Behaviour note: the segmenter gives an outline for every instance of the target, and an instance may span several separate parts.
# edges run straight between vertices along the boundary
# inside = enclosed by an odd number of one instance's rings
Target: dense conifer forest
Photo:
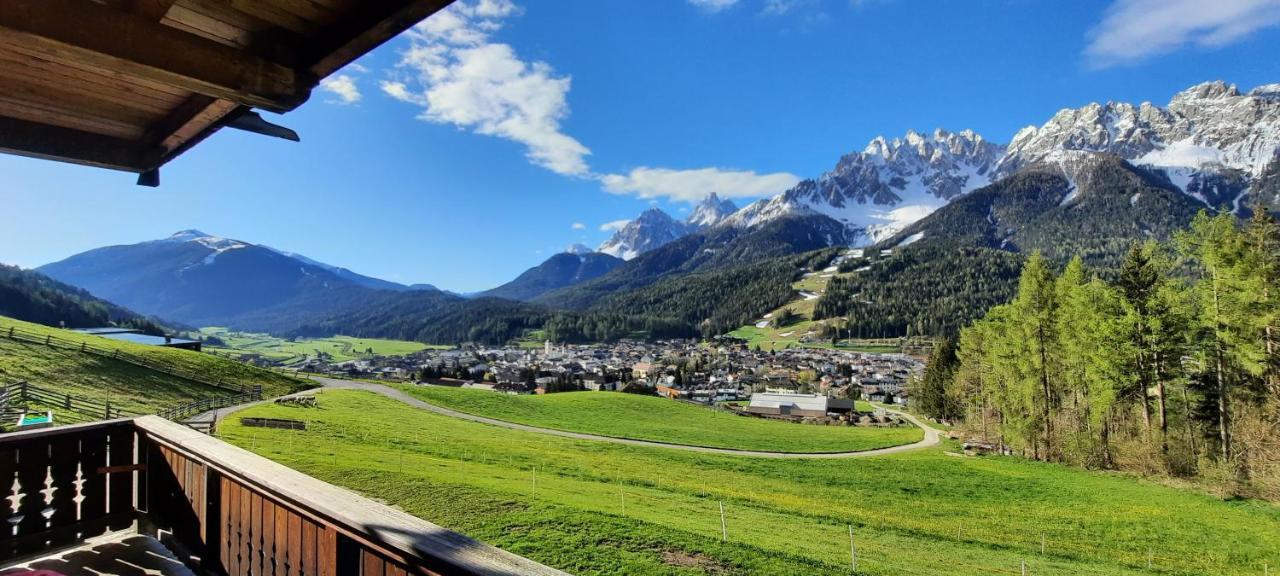
[[[1280,429],[1280,229],[1268,211],[1258,208],[1245,223],[1228,213],[1215,216],[1202,212],[1170,242],[1135,244],[1125,255],[1115,275],[1105,279],[1076,256],[1060,271],[1038,251],[1030,255],[1022,269],[1015,297],[961,331],[957,343],[940,346],[911,395],[915,406],[933,417],[963,421],[967,433],[1035,458],[1087,467],[1205,479],[1230,492],[1280,498],[1280,453],[1273,439]]]

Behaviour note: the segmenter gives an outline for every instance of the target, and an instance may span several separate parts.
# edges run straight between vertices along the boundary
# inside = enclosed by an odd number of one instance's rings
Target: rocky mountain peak
[[[725,220],[739,226],[752,226],[790,214],[816,213],[831,217],[870,240],[887,236],[961,194],[991,182],[992,169],[1002,154],[1005,147],[989,142],[971,130],[952,132],[938,128],[928,135],[910,129],[904,136],[890,140],[881,135],[872,139],[862,151],[844,155],[832,170],[813,180],[807,180],[779,196],[754,203]]]
[[[714,226],[738,210],[738,207],[730,200],[720,198],[713,192],[696,206],[693,211],[685,221],[688,225],[699,228]]]
[[[638,217],[625,225],[599,247],[596,251],[627,260],[631,259],[645,252],[659,247],[685,235],[695,228],[675,219],[657,207],[646,210]]]

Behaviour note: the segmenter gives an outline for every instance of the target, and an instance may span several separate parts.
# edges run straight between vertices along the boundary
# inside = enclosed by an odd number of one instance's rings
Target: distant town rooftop
[[[452,2],[448,0],[255,0],[251,2],[211,2],[204,0],[5,0],[0,13],[0,96],[0,151],[139,173],[139,185],[158,185],[160,167],[220,129],[228,126],[296,141],[296,133],[263,120],[253,109],[285,114],[303,104],[319,81]]]

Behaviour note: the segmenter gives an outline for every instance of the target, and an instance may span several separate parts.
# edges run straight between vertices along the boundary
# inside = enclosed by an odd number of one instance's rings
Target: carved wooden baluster
[[[12,551],[7,546],[14,537],[18,518],[16,512],[19,498],[16,486],[17,452],[10,444],[0,449],[0,493],[3,497],[0,501],[0,557],[13,557]]]
[[[48,524],[44,513],[46,506],[46,496],[43,492],[47,488],[46,484],[49,471],[49,459],[50,441],[45,437],[22,442],[18,452],[18,475],[22,497],[17,509],[22,517],[18,524],[18,536],[34,535],[45,530]]]
[[[52,496],[53,515],[50,519],[50,527],[70,526],[79,520],[76,500],[78,496],[77,486],[80,456],[80,444],[78,435],[66,435],[53,441],[51,454]]]

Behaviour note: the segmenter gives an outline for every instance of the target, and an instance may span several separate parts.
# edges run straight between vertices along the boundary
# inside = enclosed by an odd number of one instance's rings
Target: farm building
[[[754,414],[774,416],[809,417],[823,417],[830,413],[850,412],[853,408],[853,401],[846,399],[837,399],[815,394],[781,393],[768,392],[753,394],[746,412]]]

